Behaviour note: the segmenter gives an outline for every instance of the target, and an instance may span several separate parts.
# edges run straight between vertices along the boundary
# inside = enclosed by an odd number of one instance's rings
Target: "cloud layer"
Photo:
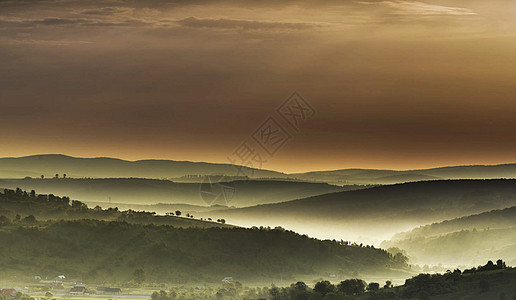
[[[318,112],[317,118],[306,123],[301,131],[264,167],[289,171],[346,167],[366,167],[407,168],[466,163],[494,163],[511,161],[516,148],[516,140],[506,128],[514,128],[516,107],[511,100],[516,92],[514,9],[501,0],[489,1],[430,0],[426,1],[277,0],[152,0],[94,0],[90,1],[60,0],[24,1],[0,0],[0,101],[5,112],[0,122],[3,145],[0,156],[55,152],[87,156],[118,156],[127,158],[163,157],[172,159],[226,161],[226,157],[294,90],[298,90],[309,99]]]

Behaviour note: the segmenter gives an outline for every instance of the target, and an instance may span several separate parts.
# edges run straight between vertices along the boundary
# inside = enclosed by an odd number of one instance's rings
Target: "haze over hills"
[[[316,183],[288,181],[254,180],[213,183],[213,185],[196,183],[178,183],[167,180],[128,178],[80,179],[61,178],[59,179],[0,179],[0,187],[14,189],[18,187],[27,190],[34,190],[39,193],[52,193],[58,195],[64,195],[87,202],[105,202],[106,206],[110,202],[125,204],[145,205],[161,203],[176,204],[186,204],[200,206],[220,205],[242,207],[260,204],[280,202],[333,192],[365,188],[361,186],[346,186],[342,187],[323,183]],[[204,192],[213,194],[205,195]]]
[[[249,226],[267,224],[273,226],[278,225],[317,237],[326,238],[348,239],[376,243],[389,238],[396,232],[406,231],[418,226],[453,218],[516,205],[516,180],[455,180],[418,182],[376,187],[362,190],[338,192],[281,203],[209,212],[213,216],[226,218],[230,223]]]
[[[496,210],[454,219],[420,227],[407,232],[396,234],[391,240],[382,242],[381,247],[396,247],[405,250],[410,257],[412,262],[422,264],[470,265],[475,265],[487,259],[494,257],[502,258],[512,264],[516,263],[516,206],[500,210]]]
[[[171,178],[175,181],[202,181],[202,176],[196,178],[197,175],[225,175],[229,180],[233,176],[245,174],[252,178],[283,180],[297,180],[323,182],[341,185],[353,184],[366,185],[391,184],[427,180],[516,178],[516,164],[488,165],[456,166],[426,169],[406,170],[402,171],[390,170],[362,169],[345,169],[329,171],[317,171],[289,174],[271,170],[255,169],[227,164],[164,160],[149,160],[129,161],[113,158],[77,158],[64,155],[36,155],[27,157],[11,158],[0,158],[0,178],[23,178],[27,176],[40,178],[41,174],[51,178],[58,174],[66,174],[70,177],[81,178],[141,178],[156,179]],[[192,178],[181,178],[181,177],[195,176]]]

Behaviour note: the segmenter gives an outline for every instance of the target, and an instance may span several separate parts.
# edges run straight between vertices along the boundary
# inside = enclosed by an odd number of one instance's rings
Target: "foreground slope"
[[[230,223],[242,225],[259,225],[264,224],[279,225],[315,236],[324,237],[334,236],[339,238],[378,242],[390,238],[393,234],[426,224],[486,211],[516,205],[516,180],[446,180],[409,183],[377,187],[362,190],[333,193],[292,201],[277,204],[263,205],[246,208],[209,212],[213,215],[226,218]]]
[[[334,284],[328,281],[319,281],[313,286],[300,282],[294,283],[289,286],[281,289],[274,287],[266,291],[269,297],[276,300],[316,299],[331,300],[380,300],[384,299],[403,300],[454,300],[459,299],[468,300],[516,299],[516,269],[507,267],[502,260],[497,260],[496,264],[490,261],[485,265],[462,271],[458,269],[441,274],[420,274],[409,279],[402,285],[393,287],[388,281],[385,285],[375,282],[368,283],[359,279],[345,280]],[[238,299],[250,299],[245,294]]]

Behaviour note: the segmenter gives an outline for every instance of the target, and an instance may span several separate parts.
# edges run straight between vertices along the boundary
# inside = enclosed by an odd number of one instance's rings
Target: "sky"
[[[60,153],[83,157],[109,156],[132,160],[155,158],[226,163],[244,143],[261,155],[260,167],[287,172],[349,168],[407,169],[470,164],[492,164],[516,162],[516,101],[516,23],[516,2],[508,0],[353,1],[349,0],[99,0],[0,0],[0,134],[2,141],[0,156],[20,156],[44,153]],[[310,109],[293,127],[277,111],[282,103],[293,104],[291,96],[296,90]],[[278,130],[288,136],[284,141],[277,140],[271,155],[254,138],[272,117]]]

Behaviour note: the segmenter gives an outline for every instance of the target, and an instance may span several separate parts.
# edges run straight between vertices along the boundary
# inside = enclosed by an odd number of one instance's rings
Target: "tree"
[[[35,199],[36,198],[36,194],[35,190],[31,190],[30,195],[31,199]]]
[[[41,175],[41,179],[44,179],[44,175]]]
[[[68,174],[63,174],[63,179],[66,179],[67,175]]]
[[[506,266],[505,262],[501,259],[499,259],[496,264],[499,269],[505,269],[506,267]]]
[[[319,293],[323,295],[323,296],[327,294],[335,291],[335,286],[328,281],[319,281],[321,282],[317,282],[314,288],[314,291]]]
[[[372,283],[369,283],[366,289],[368,290],[366,291],[378,291],[380,287],[379,283],[374,282],[370,282]]]
[[[389,280],[387,280],[384,286],[385,289],[393,288],[391,287],[393,286],[391,281]]]
[[[175,215],[177,216],[181,216],[182,213],[180,212],[182,211],[176,210]]]
[[[296,282],[298,283],[292,284],[292,286],[293,288],[300,291],[307,291],[308,289],[307,285],[303,282],[301,281]]]
[[[144,282],[146,278],[145,271],[141,268],[139,268],[135,270],[133,276],[134,281],[138,284],[140,284]]]
[[[356,295],[364,293],[367,285],[365,281],[358,279],[348,279],[350,280],[345,280],[339,283],[337,287],[338,291],[344,294],[349,295]]]
[[[48,298],[52,298],[53,296],[54,295],[50,292],[48,290],[45,294],[45,297]]]
[[[56,174],[55,177],[57,180],[59,178],[59,174]]]
[[[28,224],[32,224],[31,225],[36,223],[36,218],[32,215],[30,215],[26,217],[23,219],[23,223],[24,222]]]
[[[281,296],[280,289],[274,285],[271,285],[273,286],[269,289],[269,293],[270,295],[272,300],[279,300]]]

